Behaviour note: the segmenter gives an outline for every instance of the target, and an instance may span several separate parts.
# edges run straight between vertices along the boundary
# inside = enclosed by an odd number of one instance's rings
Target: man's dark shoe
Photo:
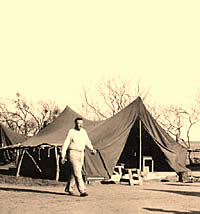
[[[69,192],[69,190],[67,186],[66,186],[64,191],[67,192]]]
[[[80,197],[84,197],[88,196],[88,193],[84,192],[85,193],[81,193],[80,196]]]
[[[75,195],[74,192],[70,191],[69,190],[67,186],[65,189],[65,192],[69,194],[70,195]]]

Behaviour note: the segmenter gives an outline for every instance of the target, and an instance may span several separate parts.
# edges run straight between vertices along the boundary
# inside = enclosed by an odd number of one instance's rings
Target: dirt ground
[[[87,185],[88,197],[81,198],[77,191],[75,196],[70,196],[64,193],[64,185],[42,186],[37,185],[33,186],[21,184],[16,184],[0,183],[0,214],[16,214],[20,213],[35,214],[42,214],[46,213],[51,214],[55,214],[69,213],[74,214],[78,213],[85,214],[83,213],[92,214],[101,214],[122,213],[120,214],[133,213],[137,214],[144,213],[153,213],[158,214],[169,213],[180,214],[184,213],[193,214],[200,214],[200,183],[161,182],[152,181],[139,186],[138,185],[130,186],[127,184],[102,184],[99,182],[95,182]]]

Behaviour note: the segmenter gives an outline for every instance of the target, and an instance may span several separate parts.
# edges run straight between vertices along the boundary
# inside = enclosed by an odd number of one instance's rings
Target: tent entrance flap
[[[164,154],[161,150],[160,148],[147,131],[142,121],[138,119],[132,127],[130,132],[123,150],[117,164],[123,164],[125,167],[130,168],[137,168],[142,170],[143,171],[144,169],[143,164],[143,160],[147,157],[151,157],[153,161],[145,161],[146,164],[149,168],[151,172],[153,167],[155,172],[156,171],[172,171],[172,169],[169,165]],[[152,162],[153,164],[155,166],[152,166]]]
[[[126,143],[119,159],[117,163],[125,165],[125,167],[130,168],[139,168],[140,162],[140,148],[139,141],[140,143],[139,126],[139,120],[136,120],[135,123],[131,129],[131,130],[127,139]]]

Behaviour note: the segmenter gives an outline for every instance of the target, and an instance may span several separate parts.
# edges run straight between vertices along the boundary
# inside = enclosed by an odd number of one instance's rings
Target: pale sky
[[[156,102],[162,104],[177,104],[189,105],[194,102],[196,94],[200,88],[200,12],[200,0],[194,0],[156,0],[135,1],[103,0],[99,1],[93,0],[81,0],[77,1],[57,0],[11,0],[7,1],[0,1],[0,70],[1,74],[0,97],[14,97],[17,91],[29,99],[51,99],[56,101],[62,109],[67,105],[76,110],[81,103],[80,92],[83,83],[92,86],[103,76],[119,73],[124,79],[141,79],[145,87],[150,88],[151,95],[155,98]]]

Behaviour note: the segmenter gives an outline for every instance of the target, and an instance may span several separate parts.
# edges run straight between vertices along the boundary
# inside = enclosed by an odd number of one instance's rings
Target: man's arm
[[[69,132],[63,144],[61,154],[61,163],[65,164],[64,163],[65,161],[66,152],[71,140],[71,132],[69,129]]]
[[[91,154],[96,154],[96,150],[94,149],[90,140],[86,131],[85,132],[87,140],[86,145],[91,151]]]

